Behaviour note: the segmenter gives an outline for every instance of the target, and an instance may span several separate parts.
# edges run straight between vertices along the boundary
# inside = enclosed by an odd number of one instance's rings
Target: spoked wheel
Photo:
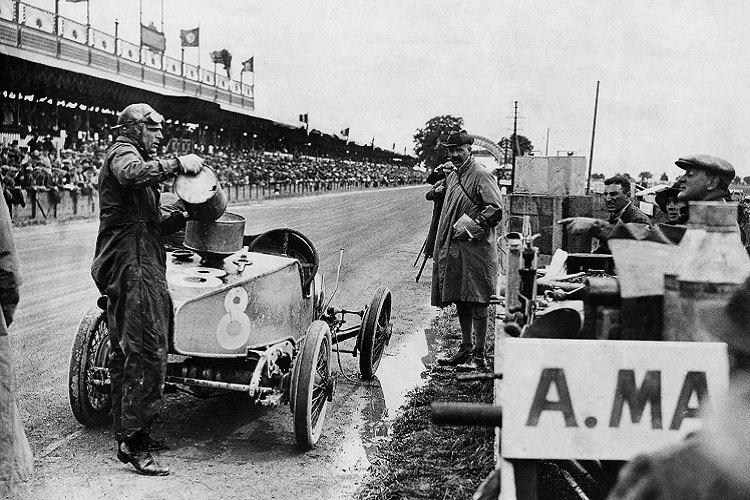
[[[106,312],[94,305],[84,316],[79,324],[72,350],[69,371],[69,399],[72,411],[76,420],[85,426],[91,427],[101,424],[106,421],[111,410],[111,388],[109,379],[108,368],[110,349],[110,343]]]
[[[392,299],[390,289],[382,286],[377,289],[370,305],[366,311],[359,331],[360,371],[362,378],[367,379],[371,378],[377,370],[385,348],[389,341],[391,333],[391,327],[390,323]]]
[[[331,372],[330,358],[331,352],[331,336],[328,324],[323,321],[314,321],[307,330],[298,358],[295,362],[291,391],[291,407],[293,414],[296,440],[300,448],[307,450],[313,448],[321,435],[328,403],[332,398],[334,387],[334,382]]]

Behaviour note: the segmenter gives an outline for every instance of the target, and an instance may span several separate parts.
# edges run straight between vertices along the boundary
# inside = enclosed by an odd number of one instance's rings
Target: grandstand
[[[26,198],[39,198],[23,208],[34,218],[38,211],[55,216],[61,203],[77,214],[78,195],[91,199],[82,205],[95,210],[96,175],[108,143],[113,139],[111,131],[118,111],[135,102],[147,102],[165,116],[165,155],[198,152],[216,169],[224,185],[234,187],[235,195],[241,196],[238,186],[245,186],[242,192],[271,193],[401,184],[421,181],[421,173],[412,169],[416,159],[366,144],[352,143],[347,138],[307,129],[299,124],[282,123],[256,114],[253,85],[231,79],[215,69],[202,68],[171,58],[145,44],[120,39],[116,25],[112,34],[17,0],[0,0],[0,63],[3,68],[0,137],[2,144],[2,177],[7,199],[15,188],[17,202],[22,196],[17,189],[26,190]],[[37,191],[46,191],[48,196],[36,197]]]

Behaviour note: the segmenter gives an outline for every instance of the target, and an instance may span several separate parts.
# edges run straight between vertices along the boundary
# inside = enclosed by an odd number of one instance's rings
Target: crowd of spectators
[[[322,190],[357,187],[361,188],[424,183],[423,174],[397,161],[386,163],[294,155],[282,152],[270,152],[258,150],[223,150],[205,147],[198,153],[215,172],[223,186],[261,186],[271,191],[303,185],[309,190]],[[3,146],[0,155],[0,176],[6,201],[12,213],[14,206],[34,203],[38,196],[48,196],[50,206],[56,206],[63,191],[69,191],[76,212],[79,198],[83,196],[90,199],[97,187],[99,170],[103,163],[107,145],[106,141],[78,141],[72,149],[58,149],[48,137],[31,139],[22,147],[17,140]]]
[[[25,206],[29,202],[33,203],[44,192],[54,207],[59,201],[63,190],[69,191],[76,207],[79,196],[90,196],[96,188],[98,180],[98,172],[102,162],[105,146],[94,142],[85,144],[78,150],[57,150],[51,140],[39,140],[35,138],[29,141],[26,146],[20,146],[15,140],[9,145],[4,145],[0,153],[0,179],[2,183],[4,196],[11,212],[15,205]]]
[[[346,186],[371,187],[413,184],[425,182],[421,173],[396,162],[390,163],[378,163],[322,157],[298,156],[277,152],[273,152],[251,151],[228,152],[219,151],[212,155],[205,155],[207,165],[216,171],[221,183],[228,186],[241,185],[257,185],[266,186],[272,189],[276,186],[306,183],[316,189],[334,189]]]

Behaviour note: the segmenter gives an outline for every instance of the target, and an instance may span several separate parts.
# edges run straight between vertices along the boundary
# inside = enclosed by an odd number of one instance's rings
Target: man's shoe
[[[487,366],[484,358],[473,357],[472,359],[465,363],[456,366],[456,370],[462,372],[469,372],[474,371],[483,372],[487,371]]]
[[[120,442],[118,446],[117,458],[124,463],[130,463],[139,474],[154,476],[165,476],[170,473],[169,468],[160,465],[151,455],[147,449],[134,449],[136,446],[131,447],[127,442]]]
[[[452,357],[438,357],[436,360],[437,364],[443,366],[453,366],[458,365],[462,363],[466,363],[471,358],[472,350],[461,347]]]

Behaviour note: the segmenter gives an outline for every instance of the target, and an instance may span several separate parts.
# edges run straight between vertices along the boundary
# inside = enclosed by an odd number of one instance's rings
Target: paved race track
[[[11,332],[19,404],[38,467],[34,477],[21,491],[22,499],[109,498],[211,499],[216,498],[349,498],[366,471],[366,461],[352,462],[345,458],[358,443],[365,426],[361,417],[372,407],[372,397],[383,397],[377,386],[340,378],[319,445],[312,452],[302,453],[295,446],[292,418],[288,407],[264,408],[251,406],[244,394],[205,400],[182,394],[167,396],[164,412],[155,432],[168,440],[172,448],[158,455],[174,472],[167,478],[144,478],[116,460],[109,428],[84,429],[71,415],[67,397],[67,374],[71,346],[79,320],[98,297],[89,272],[96,237],[97,221],[76,222],[17,228],[14,233],[20,256],[23,277],[22,296]],[[340,286],[333,305],[358,309],[368,303],[378,285],[390,286],[394,299],[393,319],[395,344],[406,342],[409,335],[425,325],[434,313],[428,306],[430,267],[429,263],[420,283],[415,283],[413,263],[427,231],[432,205],[424,199],[425,186],[420,186],[269,200],[250,206],[231,206],[230,211],[247,217],[246,234],[257,234],[268,229],[287,226],[308,235],[319,251],[328,294],[333,290],[340,247],[345,249]],[[347,373],[352,373],[358,364],[348,354],[341,358]]]

